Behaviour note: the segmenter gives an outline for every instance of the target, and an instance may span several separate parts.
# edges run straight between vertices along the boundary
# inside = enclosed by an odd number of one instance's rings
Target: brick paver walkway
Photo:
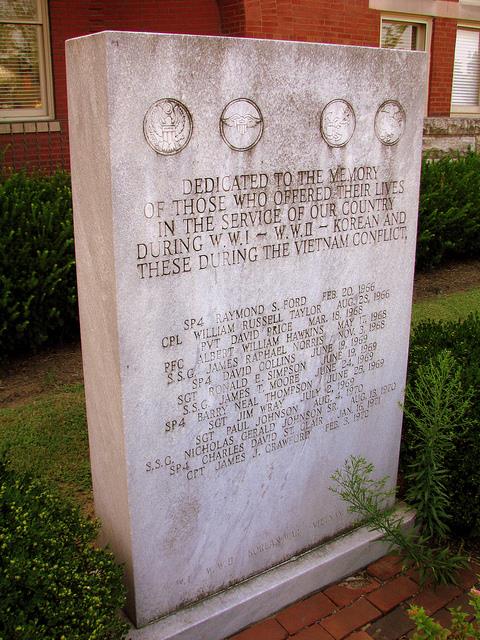
[[[470,612],[468,591],[479,582],[480,564],[472,560],[469,567],[458,575],[458,586],[420,587],[418,579],[414,572],[402,573],[401,562],[396,555],[388,555],[370,565],[363,571],[326,588],[278,612],[273,616],[254,625],[229,638],[229,640],[285,640],[289,638],[297,640],[398,640],[411,637],[414,626],[406,612],[411,603],[423,606],[427,612],[445,626],[450,620],[449,608],[459,606]]]

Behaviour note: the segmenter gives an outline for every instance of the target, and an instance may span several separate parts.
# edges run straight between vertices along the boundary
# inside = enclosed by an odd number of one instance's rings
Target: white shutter
[[[479,105],[480,80],[480,54],[479,56],[480,31],[464,29],[458,29],[456,41],[454,69],[452,91],[452,105],[468,107],[475,107]]]

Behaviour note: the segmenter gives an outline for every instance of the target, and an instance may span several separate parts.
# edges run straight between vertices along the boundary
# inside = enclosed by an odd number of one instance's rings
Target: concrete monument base
[[[221,640],[250,625],[268,616],[303,597],[347,576],[376,560],[387,552],[388,545],[380,541],[381,535],[377,532],[369,531],[367,527],[361,527],[279,565],[274,568],[204,600],[197,604],[160,619],[140,629],[131,629],[127,640]],[[405,528],[413,526],[414,512],[399,504],[396,514],[401,515]]]

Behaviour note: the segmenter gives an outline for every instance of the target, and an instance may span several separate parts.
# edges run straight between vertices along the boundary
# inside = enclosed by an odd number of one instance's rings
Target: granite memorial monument
[[[331,475],[352,453],[372,460],[379,474],[396,480],[409,335],[427,62],[423,53],[303,43],[175,35],[105,32],[68,41],[67,51],[72,172],[81,329],[95,505],[107,540],[125,567],[129,592],[129,614],[139,628],[131,638],[218,640],[381,555],[373,534],[360,529],[338,539],[355,524],[345,504],[328,489]]]

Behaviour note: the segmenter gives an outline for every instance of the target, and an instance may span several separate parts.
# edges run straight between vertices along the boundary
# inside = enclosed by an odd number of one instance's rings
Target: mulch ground
[[[473,261],[452,263],[430,272],[419,273],[415,275],[413,298],[414,302],[440,295],[446,295],[479,287],[480,285],[480,260],[471,260]]]

